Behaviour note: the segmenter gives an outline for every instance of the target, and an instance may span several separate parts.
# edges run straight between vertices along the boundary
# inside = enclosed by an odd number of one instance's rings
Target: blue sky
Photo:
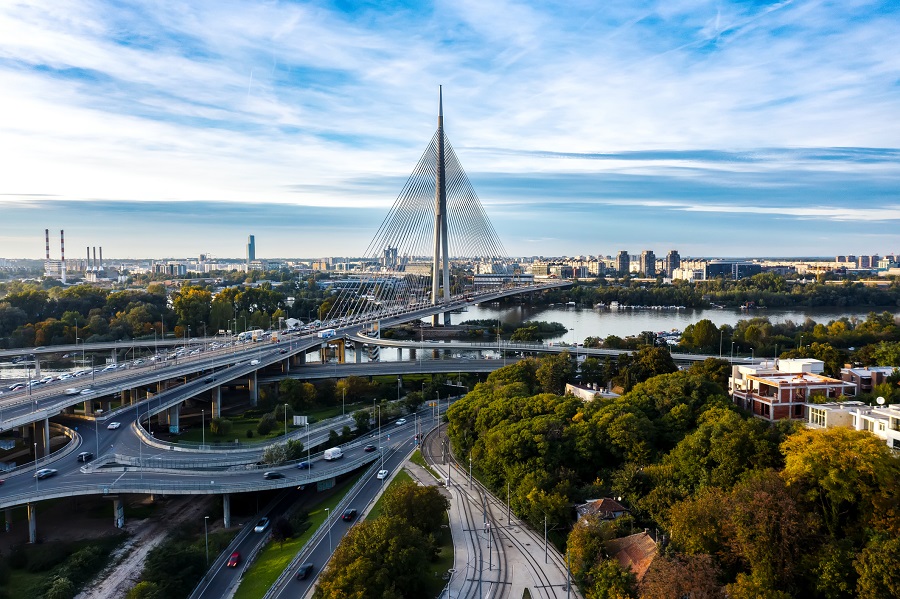
[[[247,234],[256,234],[259,257],[361,255],[435,131],[438,84],[444,84],[445,130],[510,255],[606,254],[675,249],[690,256],[900,253],[900,3],[853,0],[776,2],[683,0],[540,3],[461,0],[426,2],[51,1],[0,4],[0,257],[42,257],[44,228],[65,229],[70,256],[81,257],[86,245],[102,245],[107,257],[242,256]]]

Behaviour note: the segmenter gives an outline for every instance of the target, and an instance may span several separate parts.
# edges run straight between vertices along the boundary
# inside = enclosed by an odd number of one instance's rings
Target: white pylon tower
[[[432,305],[437,305],[439,301],[441,282],[443,278],[443,301],[450,302],[450,294],[449,247],[447,213],[444,141],[442,103],[442,86],[439,86],[439,107],[436,156],[437,160],[436,171],[434,242],[432,277],[432,291],[431,295]],[[432,318],[432,326],[440,326],[440,314],[435,314]],[[449,324],[449,313],[445,313],[445,324]]]

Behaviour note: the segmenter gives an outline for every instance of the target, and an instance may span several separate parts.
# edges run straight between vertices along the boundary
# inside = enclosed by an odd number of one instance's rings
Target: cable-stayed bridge
[[[363,266],[350,274],[350,279],[343,287],[329,314],[329,319],[370,319],[385,311],[399,312],[428,305],[441,306],[451,303],[455,298],[472,297],[483,291],[510,288],[529,289],[531,281],[511,265],[501,242],[444,131],[441,91],[439,102],[437,130],[363,255]],[[434,325],[440,324],[440,312],[432,316]],[[444,311],[444,323],[449,324],[449,313]]]

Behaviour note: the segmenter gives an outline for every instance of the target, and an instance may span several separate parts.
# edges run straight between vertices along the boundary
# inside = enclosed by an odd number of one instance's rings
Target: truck
[[[336,447],[325,450],[322,458],[326,461],[330,461],[339,459],[343,457],[343,453],[341,447]]]
[[[251,331],[250,330],[252,341],[255,342],[260,342],[264,340],[265,336],[265,332],[261,329],[256,329]]]
[[[328,329],[324,329],[318,332],[318,337],[322,339],[326,339],[336,336],[336,331],[332,327]]]

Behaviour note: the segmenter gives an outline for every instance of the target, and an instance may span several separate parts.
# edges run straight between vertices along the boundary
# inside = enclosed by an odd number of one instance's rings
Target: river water
[[[807,317],[824,324],[842,317],[866,319],[872,308],[788,309],[782,310],[762,309],[749,311],[718,309],[621,310],[617,311],[559,306],[539,306],[519,305],[508,307],[480,305],[469,307],[466,312],[452,315],[451,322],[456,325],[467,320],[487,319],[500,320],[504,323],[518,325],[525,321],[538,321],[559,322],[570,330],[554,339],[567,342],[583,342],[584,338],[590,336],[604,338],[610,335],[624,337],[637,335],[644,331],[662,332],[676,329],[682,332],[686,326],[707,318],[718,326],[725,324],[734,326],[738,321],[758,317],[767,317],[773,324],[789,321],[799,324],[805,321]],[[895,307],[873,310],[880,313],[886,310],[898,316],[900,311]]]

